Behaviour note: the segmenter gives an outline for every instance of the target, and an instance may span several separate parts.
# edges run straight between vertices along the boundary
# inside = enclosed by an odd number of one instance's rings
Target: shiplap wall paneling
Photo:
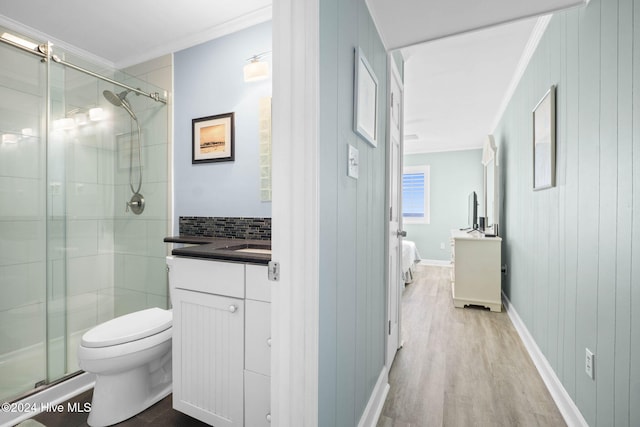
[[[579,13],[563,15],[566,20],[567,36],[566,43],[567,49],[566,54],[567,72],[564,80],[559,86],[566,88],[565,93],[567,116],[566,126],[567,130],[566,140],[560,141],[560,145],[565,145],[567,150],[565,216],[566,226],[564,240],[565,262],[565,321],[563,331],[563,371],[560,377],[566,390],[575,402],[576,390],[576,378],[577,370],[576,366],[579,355],[576,351],[576,323],[578,276],[578,245],[579,227],[578,223],[579,167],[578,157],[579,149],[577,142],[579,138],[579,93],[580,89],[578,73],[579,67]]]
[[[640,425],[640,371],[640,320],[640,116],[637,112],[640,112],[640,75],[640,6],[636,0],[633,4],[633,26],[631,31],[633,47],[633,103],[632,107],[633,115],[633,143],[632,152],[633,164],[632,177],[633,181],[632,218],[632,242],[631,252],[632,256],[631,299],[631,320],[629,361],[630,373],[629,397],[630,407],[630,425]],[[627,174],[624,179],[631,179]],[[620,336],[621,340],[626,338]]]
[[[615,336],[612,332],[615,328],[615,285],[617,236],[609,228],[610,224],[615,224],[617,216],[618,126],[618,99],[618,6],[617,1],[612,1],[609,6],[601,6],[600,55],[600,124],[599,147],[600,169],[599,184],[599,225],[598,245],[600,252],[598,268],[596,346],[598,353],[596,392],[596,425],[606,425],[614,419],[613,401],[614,393],[614,362]]]
[[[640,7],[635,0],[592,0],[588,6],[555,14],[496,131],[500,145],[502,164],[504,258],[510,268],[503,287],[534,338],[589,424],[593,426],[629,426],[640,425],[640,334],[640,113]],[[531,190],[531,110],[551,84],[557,84],[557,188],[536,192]],[[584,369],[585,347],[596,353],[595,382],[587,376]]]
[[[599,252],[598,230],[599,224],[599,176],[600,73],[600,1],[595,1],[588,7],[580,9],[579,74],[579,141],[578,159],[579,165],[579,202],[578,223],[579,227],[578,248],[578,270],[576,334],[576,356],[584,359],[585,347],[598,354],[596,337],[597,325],[597,299]],[[580,363],[576,363],[577,375],[575,400],[587,422],[596,423],[596,383],[585,375]]]
[[[633,51],[633,16],[634,0],[619,0],[618,9],[618,25],[617,70],[618,74],[617,103],[618,119],[617,123],[618,143],[617,159],[618,163],[617,190],[616,244],[615,299],[615,328],[612,332],[614,337],[614,391],[613,395],[614,411],[614,421],[616,425],[630,425],[629,385],[630,369],[631,297],[632,214],[633,189],[631,177],[633,173],[633,72],[634,57],[639,58]],[[608,224],[609,231],[613,233],[612,224]]]
[[[319,425],[357,425],[384,364],[385,272],[385,192],[386,54],[364,0],[327,0],[320,3],[321,22],[320,119],[320,218],[321,249],[320,254],[320,338]],[[354,50],[357,46],[362,48],[378,79],[378,145],[374,148],[353,132],[353,104]],[[359,149],[359,179],[355,180],[346,175],[348,144]]]

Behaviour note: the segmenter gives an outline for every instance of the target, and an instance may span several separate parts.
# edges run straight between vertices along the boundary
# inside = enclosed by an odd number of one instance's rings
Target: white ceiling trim
[[[407,148],[405,144],[403,151],[404,156],[405,155],[430,154],[435,153],[456,152],[461,151],[482,150],[482,147],[445,147],[432,149],[412,148]]]
[[[94,63],[100,67],[112,68],[116,68],[114,63],[100,56],[77,47],[51,36],[50,35],[0,14],[0,24],[8,29],[17,33],[16,35],[20,35],[28,37],[39,43],[43,43],[50,42],[54,47],[57,46],[66,51]]]
[[[507,107],[532,57],[535,52],[540,41],[545,32],[548,25],[552,17],[552,14],[539,17],[523,52],[512,79],[509,85],[491,126],[491,133],[493,134],[498,126]]]
[[[120,69],[160,57],[167,54],[172,53],[207,42],[212,40],[241,30],[260,23],[272,20],[272,5],[270,5],[236,18],[193,35],[177,40],[173,43],[168,44],[149,51],[144,55],[137,55],[125,59],[116,63],[116,68]]]

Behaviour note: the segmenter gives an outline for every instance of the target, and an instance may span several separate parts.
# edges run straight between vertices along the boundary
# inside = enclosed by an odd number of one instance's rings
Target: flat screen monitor
[[[477,210],[478,206],[477,195],[475,191],[472,191],[468,197],[468,227],[471,229],[478,229],[478,215]]]

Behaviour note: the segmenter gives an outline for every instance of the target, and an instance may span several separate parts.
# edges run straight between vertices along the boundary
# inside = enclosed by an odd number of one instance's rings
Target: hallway
[[[389,376],[390,389],[377,427],[455,426],[565,426],[564,421],[522,343],[506,312],[496,313],[474,308],[455,309],[452,302],[448,267],[424,266],[420,264],[416,280],[405,288],[403,296],[402,335],[404,346],[397,354]]]

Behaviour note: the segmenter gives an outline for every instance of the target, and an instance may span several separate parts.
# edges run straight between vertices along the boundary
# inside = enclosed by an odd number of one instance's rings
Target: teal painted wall
[[[320,94],[319,205],[320,209],[319,300],[319,426],[354,426],[358,423],[384,364],[385,280],[386,275],[385,244],[385,176],[386,128],[387,56],[373,23],[364,0],[320,0]],[[354,49],[358,46],[362,48],[378,79],[379,85],[378,135],[381,135],[376,149],[353,133],[353,101]],[[347,144],[355,146],[359,151],[359,180],[347,177]]]
[[[634,0],[592,0],[588,6],[557,14],[552,20],[515,93],[495,134],[501,155],[502,183],[502,224],[504,260],[509,266],[503,288],[567,391],[591,426],[640,426],[640,255],[640,114],[640,8]],[[547,190],[532,192],[532,109],[552,84],[557,84],[557,187]],[[585,374],[584,360],[587,347],[596,353],[595,382]]]
[[[468,196],[471,191],[477,191],[479,205],[478,216],[482,210],[483,182],[482,149],[471,150],[420,154],[410,154],[404,156],[404,166],[430,165],[430,186],[431,220],[429,224],[404,224],[403,229],[407,231],[407,239],[415,242],[422,259],[440,260],[447,261],[451,260],[450,243],[450,229],[467,227],[468,219]],[[440,248],[444,243],[444,249]]]

